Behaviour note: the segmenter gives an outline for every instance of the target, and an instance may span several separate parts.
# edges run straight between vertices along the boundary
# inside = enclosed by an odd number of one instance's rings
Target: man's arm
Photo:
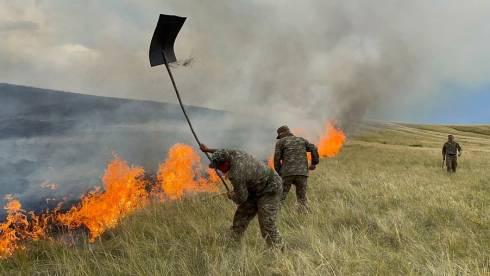
[[[305,139],[306,145],[306,150],[311,153],[311,157],[312,159],[311,161],[313,166],[315,166],[319,164],[319,155],[317,147],[313,144],[306,140]]]
[[[446,144],[444,144],[442,149],[442,153],[443,159],[445,159],[446,153]]]
[[[280,172],[282,165],[281,161],[282,159],[282,151],[281,146],[279,142],[277,142],[275,147],[274,160],[274,168],[279,175],[280,173]]]
[[[459,144],[458,142],[456,145],[456,147],[459,153],[459,155],[460,157],[462,153],[462,149],[460,145]]]

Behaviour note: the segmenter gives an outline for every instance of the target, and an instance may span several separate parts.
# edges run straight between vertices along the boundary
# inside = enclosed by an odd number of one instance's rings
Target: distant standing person
[[[283,247],[282,239],[276,225],[277,214],[280,208],[282,192],[282,187],[281,178],[270,168],[262,162],[257,160],[250,155],[242,151],[225,149],[211,149],[202,143],[200,147],[203,152],[212,153],[210,167],[219,170],[227,176],[233,186],[233,191],[228,192],[228,198],[235,202],[238,206],[235,213],[231,230],[233,237],[236,241],[240,240],[252,219],[257,215],[261,234],[269,246]]]
[[[445,160],[448,174],[452,172],[455,173],[457,168],[458,163],[457,162],[458,156],[461,156],[462,152],[462,149],[458,143],[454,140],[454,136],[452,135],[448,135],[448,140],[443,146],[442,150],[443,160]]]
[[[304,138],[293,135],[287,126],[282,126],[277,129],[277,138],[278,140],[275,147],[274,162],[274,167],[283,180],[283,193],[282,200],[285,200],[292,185],[295,185],[296,189],[296,194],[300,212],[304,212],[308,211],[307,198],[307,188],[308,170],[314,170],[319,162],[319,154],[316,146],[305,139]],[[310,167],[308,164],[307,152],[311,153],[312,160]]]

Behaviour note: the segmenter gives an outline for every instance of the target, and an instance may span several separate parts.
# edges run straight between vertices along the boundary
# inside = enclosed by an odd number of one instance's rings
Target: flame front
[[[336,127],[334,123],[330,122],[326,122],[326,128],[325,132],[321,137],[318,143],[318,150],[320,157],[335,157],[340,151],[345,143],[346,137],[345,133],[341,129]]]
[[[7,212],[7,218],[5,222],[0,224],[0,256],[10,255],[19,247],[17,242],[20,238],[17,233],[17,227],[11,227],[15,225],[24,226],[27,224],[27,220],[22,216],[20,211],[21,205],[19,201],[11,199],[4,208]]]
[[[148,183],[144,176],[144,169],[140,167],[132,167],[125,161],[118,157],[109,163],[102,180],[103,189],[95,189],[83,196],[80,203],[71,208],[68,212],[60,213],[56,210],[38,216],[31,212],[27,213],[23,210],[20,201],[8,197],[6,207],[7,213],[7,219],[0,224],[0,257],[11,256],[16,249],[22,248],[21,242],[49,237],[46,230],[48,225],[53,223],[73,229],[84,227],[89,231],[89,239],[93,242],[106,231],[117,226],[121,219],[147,205],[153,197],[162,199],[177,200],[190,193],[207,192],[219,192],[219,177],[214,171],[209,169],[203,174],[200,157],[190,145],[176,144],[170,149],[166,161],[159,166],[156,183]],[[321,157],[332,157],[338,154],[344,144],[346,137],[344,133],[332,123],[327,123],[325,132],[317,144]],[[56,190],[57,184],[43,183],[42,187]],[[156,184],[157,188],[146,190],[150,184]],[[274,165],[270,159],[270,165]]]
[[[185,193],[192,192],[218,192],[217,179],[218,177],[214,171],[208,169],[209,180],[201,175],[201,169],[200,156],[190,146],[182,144],[175,144],[170,150],[168,154],[168,159],[162,164],[160,166],[158,174],[158,179],[161,189],[167,197],[173,200],[179,199],[183,197]]]
[[[46,229],[49,223],[53,223],[66,226],[69,230],[84,227],[89,231],[89,239],[92,243],[106,231],[117,226],[121,219],[133,213],[137,210],[147,205],[152,197],[163,199],[178,200],[188,193],[205,192],[217,192],[219,188],[218,183],[219,179],[217,174],[212,170],[208,169],[206,173],[202,173],[200,158],[196,151],[190,146],[182,144],[177,144],[170,149],[166,161],[160,165],[157,183],[150,183],[144,177],[144,169],[140,167],[132,167],[125,161],[117,156],[109,163],[102,179],[103,189],[97,188],[82,197],[80,203],[74,206],[67,213],[60,213],[56,210],[37,216],[31,212],[26,214],[19,201],[9,197],[6,204],[7,216],[6,220],[0,224],[0,258],[12,255],[15,250],[22,248],[20,242],[48,238]],[[158,189],[145,189],[152,184],[158,185]],[[49,188],[57,185],[42,185]]]
[[[19,201],[10,197],[7,197],[8,202],[4,208],[7,212],[6,222],[0,223],[0,257],[12,255],[16,249],[22,248],[18,241],[27,240],[37,240],[44,237],[45,229],[45,216],[37,216],[32,213],[26,214]],[[30,220],[29,222],[28,215],[30,215]]]
[[[88,228],[90,235],[90,240],[93,241],[107,230],[115,227],[121,219],[144,205],[148,202],[148,193],[145,189],[145,183],[142,179],[144,172],[143,168],[139,167],[131,167],[123,160],[117,156],[108,166],[102,179],[105,190],[96,189],[83,197],[79,205],[75,206],[67,213],[58,215],[58,221],[72,229],[76,229],[83,225]]]

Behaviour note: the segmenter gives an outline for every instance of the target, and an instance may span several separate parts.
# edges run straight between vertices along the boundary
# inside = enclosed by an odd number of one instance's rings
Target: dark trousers
[[[446,162],[447,172],[456,172],[457,166],[458,166],[457,159],[457,155],[447,155],[446,158]]]
[[[292,185],[294,185],[296,189],[296,195],[299,208],[300,211],[306,211],[308,210],[307,189],[307,183],[308,177],[306,176],[285,176],[287,177],[283,177],[283,194],[282,198],[283,202],[286,199],[290,189]]]
[[[264,238],[269,246],[282,246],[282,239],[276,225],[276,221],[279,209],[280,210],[282,190],[274,192],[269,192],[260,196],[250,195],[248,199],[243,203],[239,205],[235,213],[231,230],[233,236],[236,241],[240,240],[247,228],[251,220],[257,215],[260,229],[262,237]],[[280,181],[279,176],[276,181]]]

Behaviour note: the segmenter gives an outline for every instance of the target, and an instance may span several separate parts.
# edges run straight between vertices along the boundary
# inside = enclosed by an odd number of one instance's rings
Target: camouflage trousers
[[[241,239],[251,220],[257,215],[260,229],[262,237],[264,238],[269,246],[282,246],[282,239],[276,225],[277,216],[280,206],[282,189],[276,192],[269,192],[259,196],[249,195],[249,198],[243,203],[239,205],[235,213],[231,230],[233,238],[237,241]]]
[[[295,186],[297,201],[299,205],[299,210],[300,212],[304,212],[308,211],[307,197],[306,192],[307,194],[307,183],[308,177],[306,176],[288,176],[283,178],[283,192],[282,201],[284,201],[287,197],[292,185],[296,185]]]
[[[446,162],[447,172],[456,172],[457,166],[458,166],[457,159],[457,155],[447,155],[446,158]]]

